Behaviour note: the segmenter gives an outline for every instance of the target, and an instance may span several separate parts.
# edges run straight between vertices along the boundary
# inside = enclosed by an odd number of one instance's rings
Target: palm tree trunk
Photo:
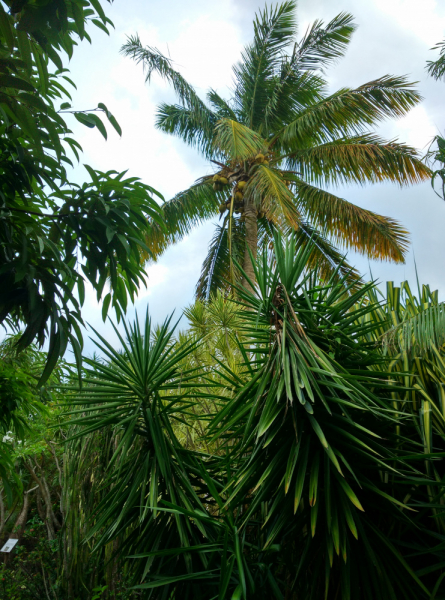
[[[249,201],[245,207],[244,217],[245,216],[246,243],[245,248],[243,265],[243,269],[246,275],[246,278],[243,277],[242,284],[248,291],[255,291],[251,284],[247,281],[247,277],[254,286],[256,281],[251,255],[255,261],[257,256],[258,232],[258,225],[257,220],[258,216],[258,212],[254,204]]]

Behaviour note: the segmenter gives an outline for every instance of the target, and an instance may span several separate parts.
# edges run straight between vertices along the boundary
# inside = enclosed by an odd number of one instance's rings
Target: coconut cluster
[[[213,189],[216,191],[222,191],[224,186],[228,184],[229,182],[228,178],[224,176],[217,174],[213,176]]]
[[[220,204],[219,209],[221,215],[230,210],[232,202],[232,193],[233,195],[233,213],[241,215],[240,221],[245,221],[244,212],[245,208],[244,195],[247,184],[252,173],[258,165],[269,166],[269,158],[273,155],[267,155],[260,153],[250,159],[241,167],[230,170],[227,166],[219,173],[214,175],[212,179],[213,183],[213,189],[216,191],[223,191],[225,187],[230,184],[236,184],[231,189],[231,193],[225,202]],[[260,210],[259,217],[264,216],[264,212]]]
[[[242,178],[236,178],[241,176],[239,173],[236,174],[230,173],[230,179],[223,174],[217,174],[213,176],[213,189],[216,191],[222,191],[227,184],[235,182],[235,187],[230,189],[234,196],[234,200],[233,209],[236,214],[242,214],[244,211],[244,190],[247,184],[247,176],[241,175]],[[230,209],[232,201],[232,194],[231,194],[224,203],[220,204],[219,209],[221,214],[222,214]]]
[[[265,166],[269,166],[269,161],[267,157],[264,154],[260,153],[255,157],[255,163],[257,164],[261,164]]]

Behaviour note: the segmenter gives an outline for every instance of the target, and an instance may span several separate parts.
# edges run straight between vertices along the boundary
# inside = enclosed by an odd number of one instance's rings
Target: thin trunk
[[[46,509],[45,522],[48,532],[48,538],[51,540],[55,538],[55,528],[60,529],[61,526],[58,522],[53,511],[50,493],[45,477],[41,474],[41,478],[37,477],[33,467],[25,461],[25,466],[30,474],[32,479],[35,481],[44,500]]]
[[[62,521],[66,520],[65,519],[65,511],[63,499],[63,475],[62,470],[59,463],[55,449],[53,446],[54,442],[48,442],[48,446],[54,459],[57,469],[59,477],[59,483],[61,491],[60,496],[60,510],[62,517]]]
[[[36,499],[37,509],[39,516],[43,523],[44,521],[45,523],[46,517],[45,510],[43,505],[44,503],[42,495],[40,491],[40,487],[39,487],[36,493]]]
[[[19,539],[23,536],[25,529],[27,521],[29,509],[30,497],[31,492],[37,489],[38,486],[36,486],[31,489],[23,493],[23,505],[19,515],[16,521],[13,529],[14,533],[11,537]]]
[[[255,261],[257,256],[258,232],[258,224],[257,220],[258,216],[258,212],[255,206],[249,202],[245,207],[244,215],[245,219],[246,243],[244,255],[243,268],[247,278],[243,277],[242,284],[248,291],[254,291],[254,289],[247,279],[248,278],[254,286],[256,282],[254,270],[250,253]]]

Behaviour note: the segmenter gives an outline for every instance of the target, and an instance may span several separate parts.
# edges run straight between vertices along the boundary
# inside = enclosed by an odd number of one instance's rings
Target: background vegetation
[[[76,39],[88,38],[88,22],[104,30],[111,24],[98,0],[0,3],[0,126],[2,130],[0,194],[0,319],[14,330],[0,345],[0,536],[19,538],[18,547],[0,565],[1,595],[14,600],[183,599],[372,600],[445,599],[445,317],[444,306],[430,287],[388,284],[385,295],[348,266],[335,243],[370,255],[402,261],[406,242],[405,231],[392,220],[358,208],[318,186],[342,180],[413,182],[420,179],[442,180],[442,137],[432,157],[440,169],[430,170],[411,147],[379,140],[368,131],[383,117],[405,114],[420,98],[404,78],[389,77],[328,96],[320,69],[342,55],[354,28],[350,15],[341,15],[328,24],[317,22],[301,42],[295,43],[295,3],[288,1],[259,13],[254,24],[255,37],[237,68],[234,101],[225,101],[211,90],[208,107],[156,49],[143,47],[134,36],[122,50],[145,64],[148,79],[155,71],[172,83],[182,105],[160,106],[158,127],[191,143],[218,166],[217,172],[161,206],[153,198],[161,194],[125,173],[88,171],[91,181],[78,186],[69,182],[67,149],[80,150],[62,116],[68,110],[80,122],[107,135],[101,115],[119,132],[118,122],[103,104],[86,113],[70,108],[66,84],[70,82],[61,57],[72,55]],[[171,317],[157,327],[148,314],[128,323],[124,312],[144,279],[144,265],[200,222],[220,211],[225,221],[217,231],[197,287],[197,301],[185,311],[188,326],[181,332]],[[95,332],[98,355],[82,359],[81,309],[87,281],[103,300],[103,319],[113,306],[124,333],[111,321],[119,346]],[[441,77],[442,54],[428,68],[433,76]],[[77,365],[62,359],[70,342]]]

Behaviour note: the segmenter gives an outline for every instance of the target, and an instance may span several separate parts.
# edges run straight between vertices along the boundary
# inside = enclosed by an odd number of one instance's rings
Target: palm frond
[[[256,156],[265,146],[265,142],[255,131],[240,123],[231,119],[223,118],[216,124],[216,135],[214,143],[214,148],[226,156],[228,160],[236,162],[242,161]]]
[[[276,132],[281,130],[295,120],[295,114],[300,112],[322,100],[327,83],[317,74],[311,71],[297,71],[295,53],[288,59],[284,57],[280,72],[271,83],[268,102],[264,109],[264,114],[262,130],[264,136],[273,140],[277,138]]]
[[[200,121],[204,121],[212,118],[212,114],[203,101],[199,97],[194,89],[184,78],[181,74],[172,67],[172,60],[164,56],[158,49],[147,46],[144,48],[138,35],[127,37],[127,42],[121,47],[121,53],[132,58],[138,64],[142,63],[145,74],[146,81],[149,82],[153,73],[156,73],[171,84],[182,104],[186,107],[193,111],[196,117],[201,113]]]
[[[273,263],[274,254],[275,232],[279,232],[283,240],[293,237],[297,252],[304,252],[307,248],[311,248],[311,252],[308,256],[307,270],[316,270],[321,280],[325,282],[332,280],[336,283],[342,281],[355,286],[361,284],[361,275],[355,268],[350,265],[343,254],[321,233],[310,222],[301,220],[297,229],[288,226],[286,222],[270,221],[266,216],[258,220],[258,247],[259,253],[268,253],[270,257],[270,262]]]
[[[397,262],[404,262],[404,258],[409,246],[408,232],[395,220],[359,207],[331,193],[307,184],[300,179],[295,179],[296,187],[297,204],[299,208],[324,236],[328,236],[336,245],[348,249],[352,249],[373,259],[382,260],[388,259]]]
[[[297,229],[301,216],[294,202],[293,195],[279,172],[275,169],[263,165],[259,165],[245,188],[245,195],[246,199],[256,204],[257,208],[266,211],[270,220],[274,220],[282,214],[285,218],[288,224]]]
[[[353,15],[346,13],[340,13],[325,26],[322,20],[315,21],[306,33],[299,45],[296,54],[298,68],[302,70],[321,70],[344,55],[356,26],[353,22]]]
[[[236,87],[234,96],[237,110],[242,116],[244,122],[252,128],[257,129],[263,119],[264,108],[269,101],[270,81],[280,69],[283,51],[290,45],[296,33],[296,24],[295,17],[296,1],[288,0],[278,5],[274,8],[266,8],[258,13],[254,22],[254,41],[245,48],[242,54],[242,61],[234,67],[234,71]]]
[[[231,119],[235,121],[239,120],[238,116],[231,107],[229,103],[224,99],[214,90],[211,88],[207,94],[207,98],[210,104],[213,106],[215,113],[219,119],[222,118],[226,118]]]
[[[209,179],[194,185],[188,189],[178,194],[172,199],[166,202],[162,206],[165,227],[164,231],[156,222],[152,221],[147,225],[146,242],[151,254],[147,257],[155,260],[172,244],[176,243],[193,230],[193,228],[218,214],[219,205],[224,197],[222,192],[215,192]]]
[[[224,223],[216,227],[214,235],[209,245],[208,253],[203,263],[201,273],[195,289],[195,297],[199,300],[208,300],[210,296],[220,290],[228,291],[230,287],[230,258],[228,238],[228,222],[229,216],[226,216]],[[239,262],[244,252],[245,241],[244,236],[244,225],[237,219],[232,218],[232,257]],[[235,269],[234,275],[237,281],[240,277],[239,272]]]
[[[445,304],[438,301],[438,291],[432,292],[427,285],[419,286],[419,297],[414,296],[409,285],[405,280],[400,287],[395,287],[392,282],[387,282],[387,289],[385,311],[385,317],[388,323],[381,336],[384,346],[394,354],[394,349],[398,352],[420,354],[431,353],[435,362],[437,362],[438,352],[443,352],[443,346],[445,342]],[[445,369],[445,364],[439,360],[440,365]]]
[[[397,346],[402,351],[409,351],[414,348],[422,352],[436,348],[440,348],[445,342],[445,304],[441,303],[434,306],[428,306],[414,315],[406,314],[404,320],[397,325],[394,325],[387,333],[384,340],[386,344]]]
[[[277,143],[281,144],[283,148],[304,147],[310,144],[328,142],[333,140],[339,136],[344,137],[362,132],[369,126],[377,123],[387,118],[398,118],[403,116],[421,101],[421,97],[412,84],[404,77],[385,76],[365,84],[355,89],[342,89],[299,112],[294,117],[283,129],[276,134]]]
[[[336,283],[343,281],[348,285],[356,286],[361,283],[361,275],[353,266],[349,264],[344,255],[323,235],[307,221],[301,221],[299,227],[294,233],[297,251],[302,250],[308,247],[312,247],[312,251],[307,266],[308,269],[317,269],[320,277],[324,281],[332,280]]]
[[[214,155],[214,150],[213,145],[217,118],[213,113],[200,110],[196,111],[195,107],[191,108],[186,108],[180,105],[168,105],[164,103],[158,106],[156,118],[155,126],[162,131],[177,136],[189,145],[198,149],[207,159]]]
[[[431,178],[431,170],[420,160],[418,152],[410,146],[393,141],[387,142],[374,135],[361,135],[348,138],[343,138],[312,148],[306,149],[293,153],[287,160],[288,168],[300,172],[303,178],[313,183],[341,184],[354,183],[362,185],[366,182],[375,183],[386,181],[397,183],[401,186],[420,182]]]
[[[435,61],[427,61],[427,71],[430,76],[437,80],[443,79],[445,75],[445,40],[432,47],[432,50],[439,50],[440,52],[439,58]]]

